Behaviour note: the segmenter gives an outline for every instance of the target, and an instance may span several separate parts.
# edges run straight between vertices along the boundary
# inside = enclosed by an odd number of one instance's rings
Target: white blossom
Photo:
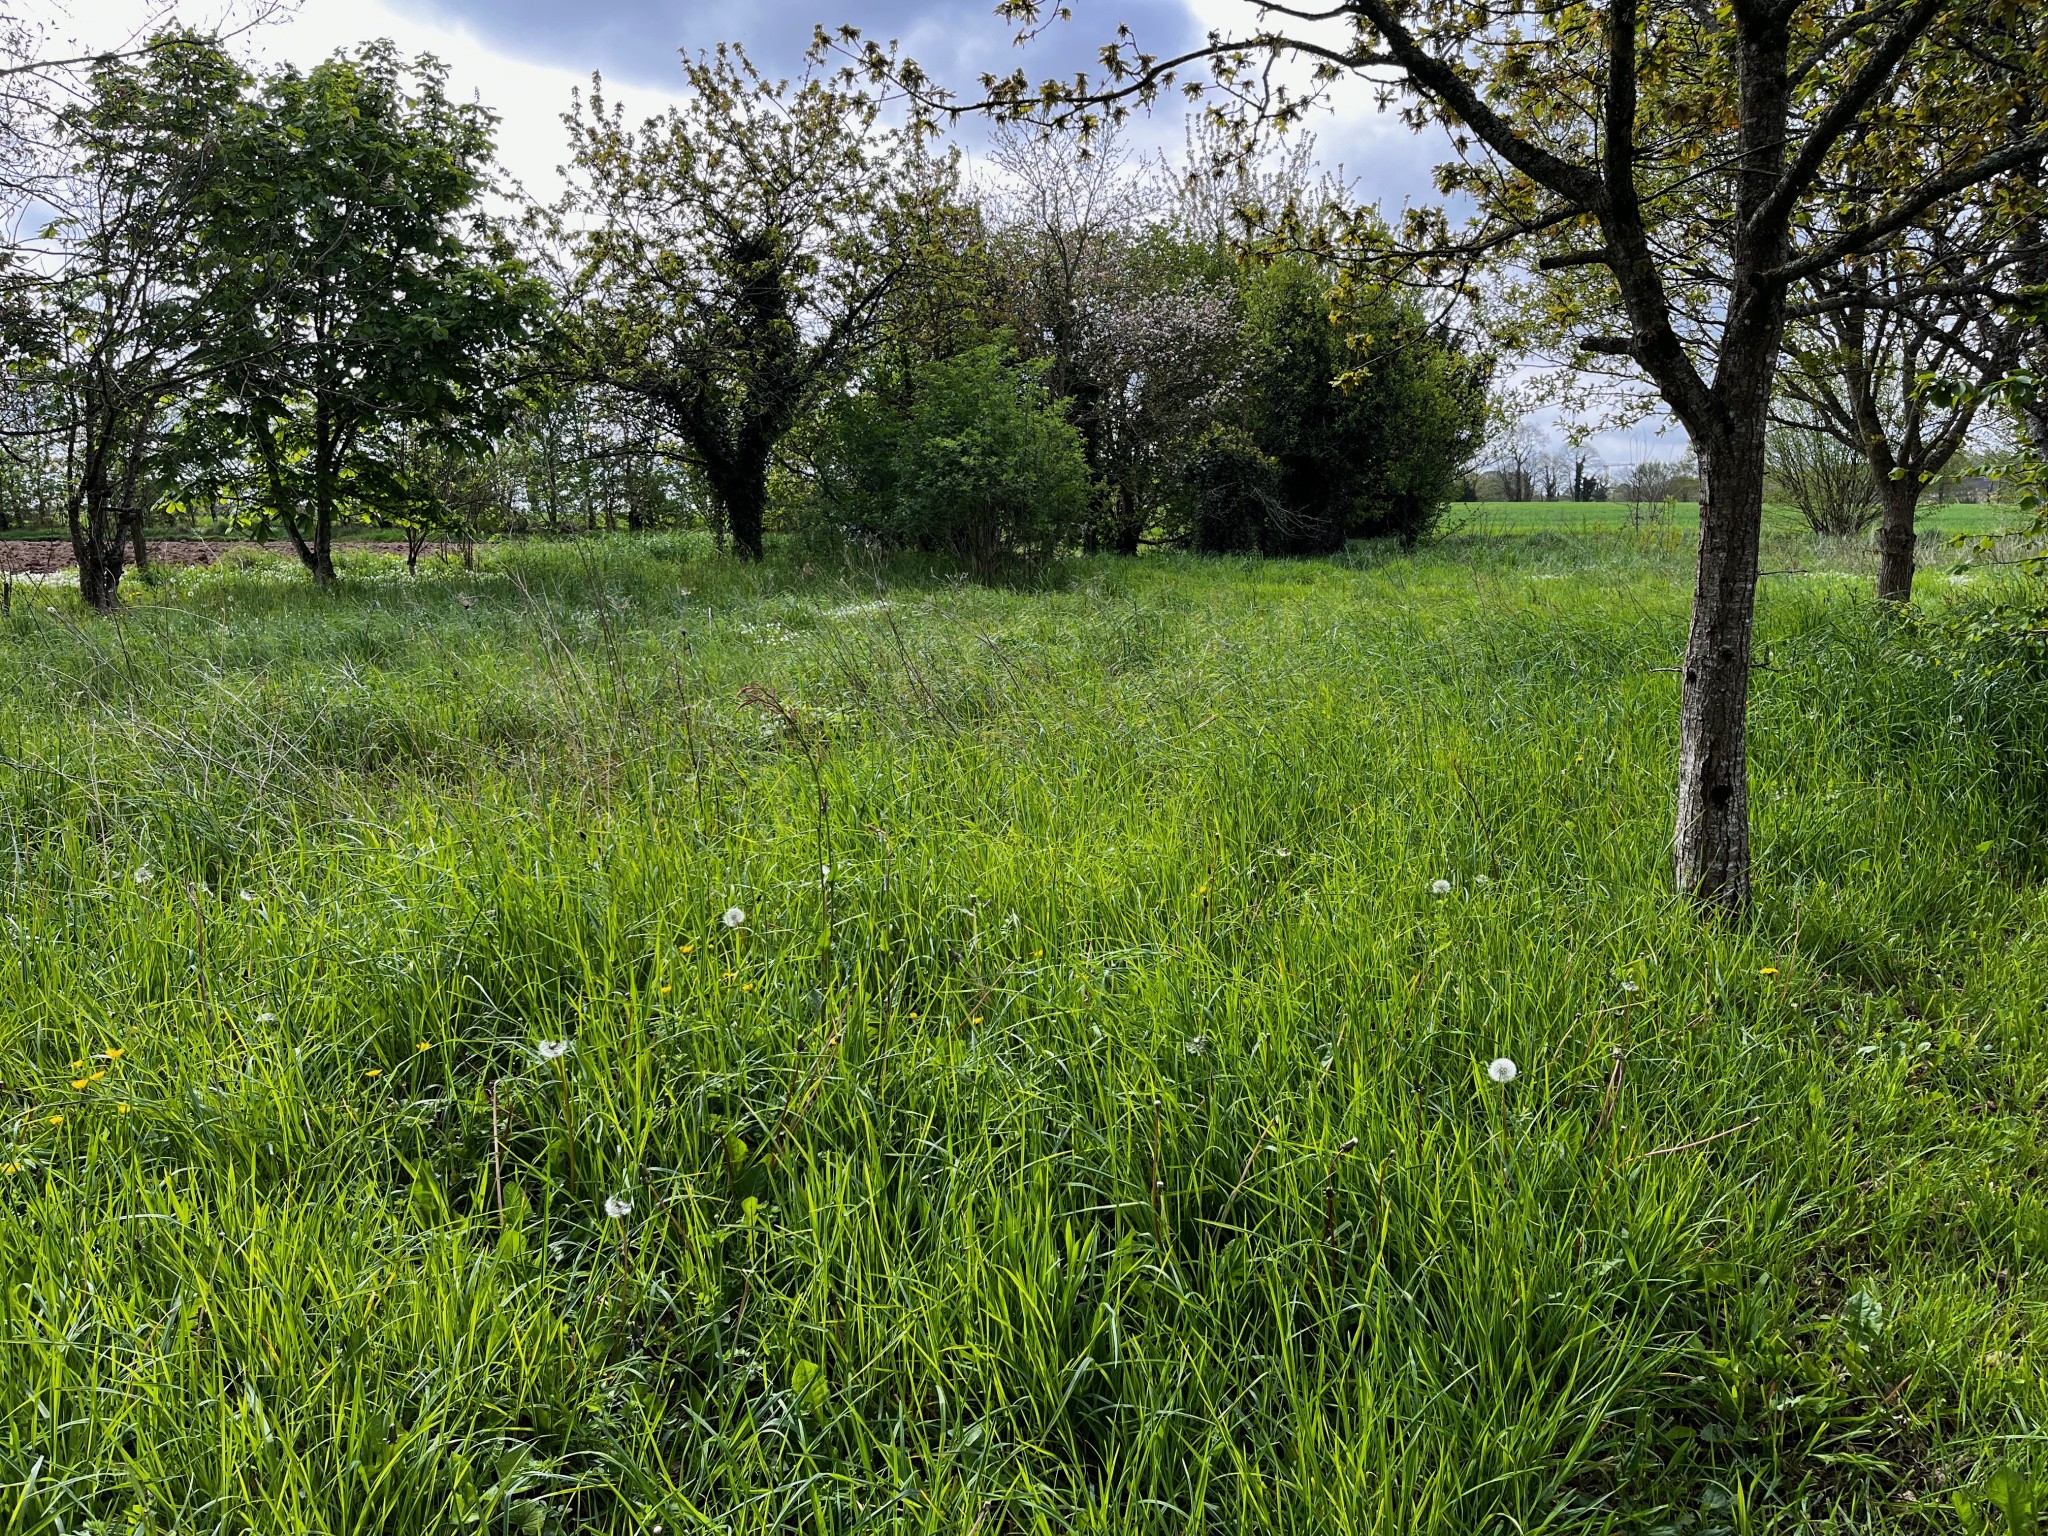
[[[1487,1068],[1487,1074],[1490,1080],[1496,1084],[1505,1085],[1511,1083],[1517,1078],[1519,1070],[1515,1062],[1510,1058],[1503,1056],[1492,1061]]]

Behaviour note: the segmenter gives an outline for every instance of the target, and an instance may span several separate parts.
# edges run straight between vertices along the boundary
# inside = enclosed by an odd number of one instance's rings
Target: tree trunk
[[[1917,474],[1881,480],[1882,517],[1879,536],[1880,560],[1877,593],[1880,600],[1902,603],[1911,601],[1915,571],[1917,503],[1922,492]]]
[[[330,586],[335,578],[331,549],[334,514],[336,469],[334,435],[327,402],[324,397],[315,397],[315,450],[314,525],[308,565],[317,586]]]
[[[765,456],[760,461],[722,465],[718,473],[706,475],[726,515],[735,550],[743,559],[758,561],[764,557],[763,532],[767,499],[767,462]]]
[[[1128,484],[1119,484],[1116,491],[1117,521],[1113,530],[1113,552],[1119,556],[1134,557],[1138,555],[1143,527],[1143,518],[1138,509],[1136,496]]]
[[[1682,672],[1678,792],[1674,855],[1676,886],[1704,907],[1732,915],[1747,909],[1751,890],[1746,758],[1746,712],[1764,482],[1763,438],[1760,431],[1723,444],[1701,445],[1701,529],[1692,621]]]

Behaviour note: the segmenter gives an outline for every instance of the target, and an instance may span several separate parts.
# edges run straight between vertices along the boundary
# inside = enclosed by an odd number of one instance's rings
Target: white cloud
[[[432,53],[449,66],[451,95],[479,100],[500,116],[499,150],[502,163],[535,197],[550,198],[558,184],[556,169],[565,158],[566,138],[561,119],[574,88],[588,85],[588,68],[538,62],[503,51],[461,26],[417,16],[407,5],[379,0],[303,0],[292,12],[243,33],[241,47],[258,61],[287,61],[308,67],[337,50],[377,38],[389,38],[406,54]],[[50,0],[27,8],[56,38],[75,39],[88,48],[119,46],[147,28],[164,7],[141,0]],[[611,93],[625,100],[629,113],[654,112],[668,104],[668,96],[638,86]],[[186,16],[209,23],[231,13],[226,5],[187,7]]]

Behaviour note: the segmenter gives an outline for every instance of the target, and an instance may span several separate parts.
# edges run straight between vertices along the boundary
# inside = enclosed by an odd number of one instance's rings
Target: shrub
[[[1333,294],[1325,273],[1305,261],[1283,261],[1261,272],[1247,296],[1247,425],[1259,448],[1279,464],[1279,496],[1292,513],[1292,528],[1276,531],[1268,553],[1316,553],[1339,549],[1347,538],[1397,535],[1410,542],[1429,530],[1462,480],[1483,428],[1486,368],[1429,325],[1411,303],[1381,290],[1346,294],[1342,315],[1332,314]]]
[[[1881,508],[1878,484],[1864,455],[1816,427],[1785,425],[1772,430],[1767,442],[1767,468],[1780,494],[1791,503],[1814,533],[1844,537],[1862,533],[1876,520]]]
[[[821,515],[842,531],[891,547],[949,551],[985,581],[1010,557],[1049,554],[1074,534],[1090,505],[1090,485],[1080,437],[1042,383],[1038,367],[1019,363],[1006,347],[985,344],[950,357],[877,373],[865,389],[839,403],[824,425],[817,463]]]
[[[1198,553],[1237,554],[1264,552],[1275,542],[1278,530],[1286,525],[1287,513],[1280,496],[1280,466],[1240,428],[1216,424],[1208,429],[1189,452],[1185,470],[1187,497],[1187,541]]]

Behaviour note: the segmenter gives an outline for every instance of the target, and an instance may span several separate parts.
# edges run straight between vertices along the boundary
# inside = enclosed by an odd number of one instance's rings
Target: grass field
[[[1531,502],[1455,502],[1445,511],[1444,527],[1451,532],[1481,535],[1545,532],[1583,533],[1632,529],[1631,510],[1625,501],[1587,502]],[[2027,520],[2015,507],[1992,504],[1928,505],[1921,507],[1916,523],[1922,533],[1936,538],[1997,533],[2024,525]],[[1689,531],[1698,530],[1697,502],[1678,502],[1660,511],[1654,523]],[[1805,527],[1798,514],[1788,506],[1766,505],[1765,526],[1776,534],[1799,535]]]
[[[2040,880],[2048,685],[2024,667],[1960,680],[1919,634],[1871,612],[1865,554],[1774,538],[1762,611],[1753,731],[1762,906],[1751,928],[1702,928],[1666,894],[1675,679],[1690,561],[1681,531],[1465,538],[1325,563],[1080,562],[1038,591],[989,590],[914,571],[742,570],[681,539],[496,549],[478,574],[356,555],[324,595],[282,565],[166,574],[115,624],[39,595],[0,627],[0,820],[8,861],[0,977],[1,1527],[12,1532],[1821,1532],[1958,1531],[2044,1496],[2048,911]],[[1988,583],[1927,578],[1936,606]]]

